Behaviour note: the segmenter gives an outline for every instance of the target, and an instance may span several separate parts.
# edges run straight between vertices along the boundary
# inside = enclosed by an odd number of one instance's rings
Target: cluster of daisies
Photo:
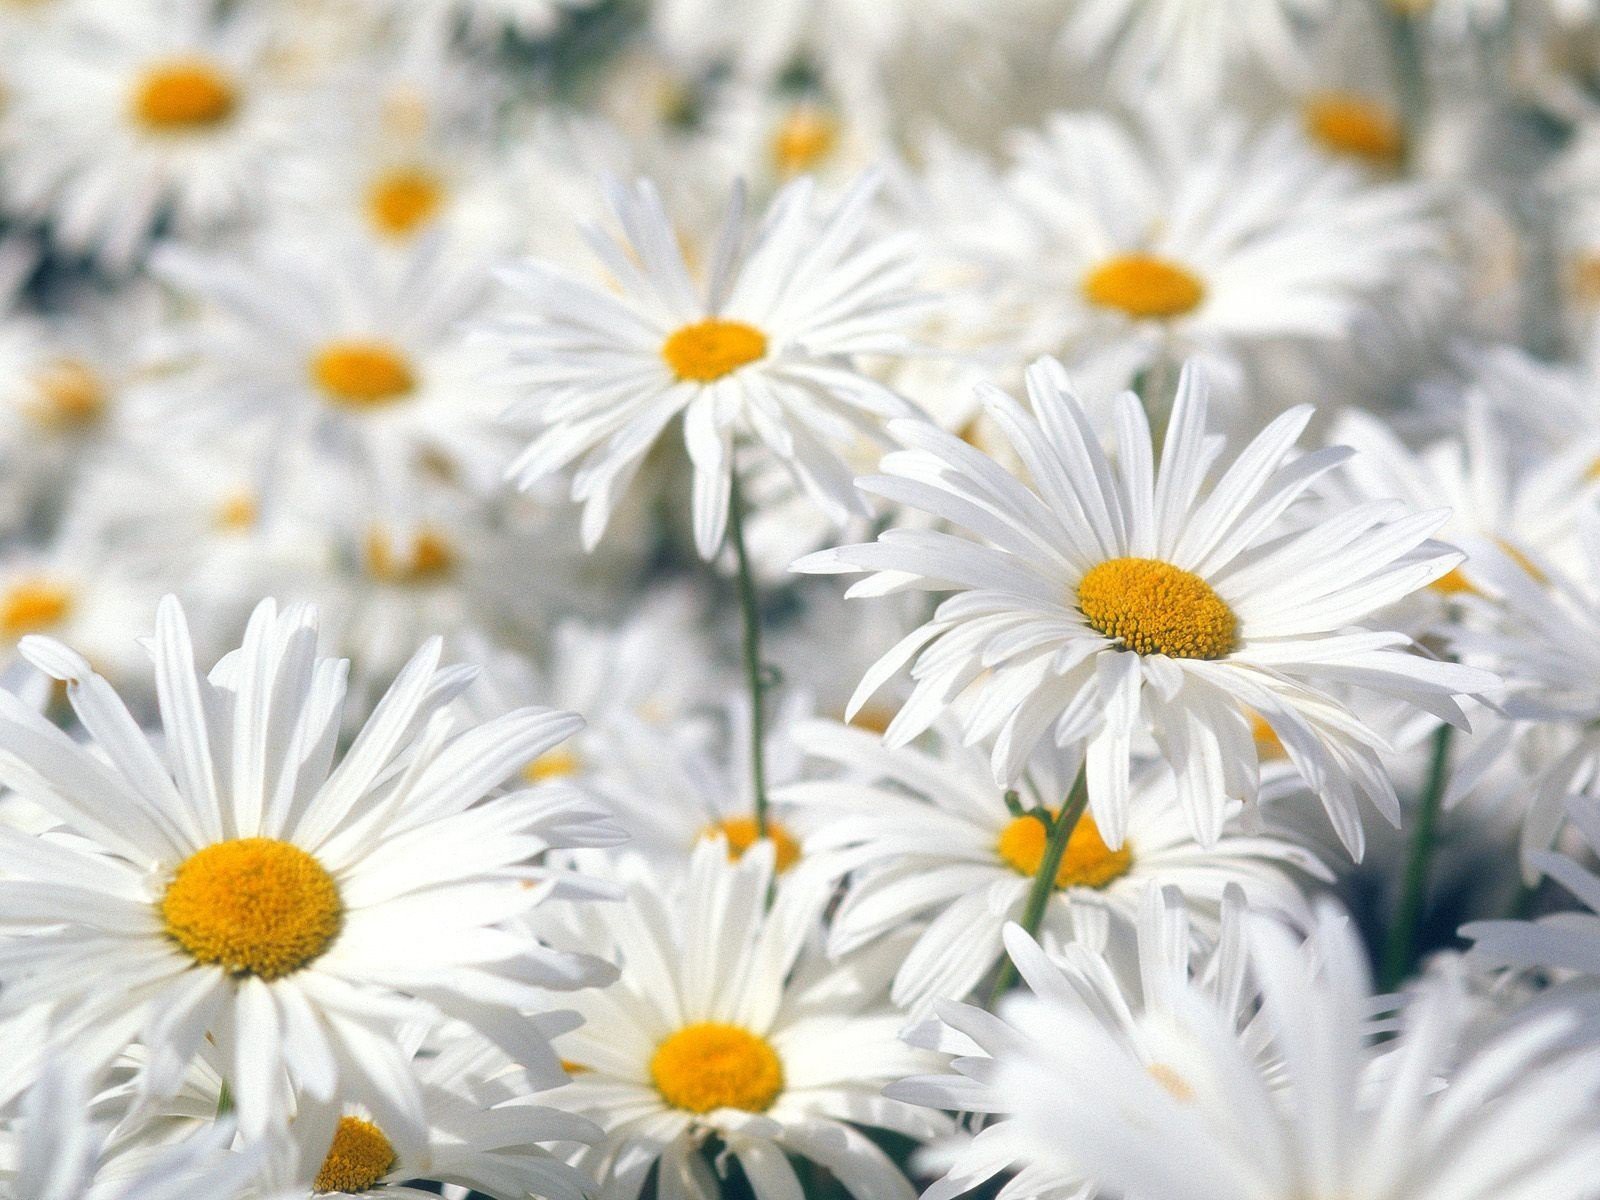
[[[1600,1200],[1600,2],[1563,0],[0,0],[0,1040],[0,1200],[917,1200]]]

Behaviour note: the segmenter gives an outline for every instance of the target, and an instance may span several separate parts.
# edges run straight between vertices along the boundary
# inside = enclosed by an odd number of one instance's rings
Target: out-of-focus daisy
[[[531,41],[554,34],[565,15],[593,7],[600,0],[384,0],[380,6],[392,10],[394,20],[402,29],[412,23],[426,23],[449,35],[459,31],[478,41],[494,43],[511,34]]]
[[[13,214],[49,225],[51,237],[67,249],[121,268],[131,264],[160,225],[183,237],[211,233],[262,203],[268,164],[291,133],[290,110],[264,67],[264,28],[254,15],[242,12],[220,21],[208,5],[176,0],[133,0],[109,7],[101,6],[30,44],[30,54],[8,74],[13,88],[0,132],[7,165],[0,194]]]
[[[1573,1022],[1569,1013],[1533,1020],[1464,1055],[1457,1044],[1470,1011],[1462,979],[1442,975],[1412,996],[1394,1038],[1379,1041],[1367,1022],[1373,1005],[1364,950],[1345,918],[1328,909],[1307,946],[1275,923],[1257,916],[1250,927],[1251,967],[1262,996],[1261,1024],[1282,1062],[1264,1070],[1235,1028],[1235,1014],[1192,989],[1171,1012],[1171,1026],[1155,1063],[1077,1005],[1040,997],[1018,997],[1003,1015],[1022,1032],[1014,1050],[1002,1049],[994,1090],[1008,1097],[1036,1168],[1078,1172],[1114,1193],[1188,1200],[1291,1200],[1358,1195],[1376,1200],[1486,1199],[1508,1195],[1576,1200],[1589,1194],[1600,1159],[1600,1135],[1589,1115],[1600,1092],[1600,1059],[1590,1052],[1561,1053]]]
[[[1060,365],[1046,359],[1028,371],[1029,412],[994,388],[984,405],[1025,464],[1031,487],[959,439],[926,423],[901,421],[891,429],[910,449],[889,456],[862,488],[969,529],[978,541],[934,531],[890,530],[875,543],[820,552],[795,564],[798,571],[871,573],[850,594],[879,595],[910,589],[956,592],[869,671],[851,704],[854,709],[909,662],[916,688],[885,734],[891,745],[904,745],[955,704],[968,741],[993,738],[992,775],[1001,786],[1017,779],[1034,746],[1048,733],[1060,747],[1085,743],[1090,810],[1108,847],[1120,847],[1129,826],[1134,740],[1147,732],[1176,775],[1180,801],[1201,844],[1215,843],[1233,801],[1255,802],[1260,761],[1250,725],[1258,714],[1320,798],[1345,845],[1358,857],[1364,842],[1357,797],[1363,795],[1395,822],[1399,803],[1377,754],[1384,740],[1326,689],[1344,685],[1393,698],[1464,726],[1455,696],[1492,686],[1493,675],[1421,655],[1404,634],[1361,627],[1363,618],[1448,572],[1463,556],[1427,539],[1448,513],[1412,513],[1387,500],[1357,505],[1295,530],[1283,527],[1284,512],[1348,452],[1330,448],[1291,458],[1293,443],[1312,415],[1308,406],[1287,412],[1264,430],[1208,488],[1223,444],[1206,430],[1206,384],[1195,370],[1185,370],[1157,466],[1146,414],[1133,395],[1122,396],[1115,410],[1117,459],[1109,460]]]
[[[437,640],[419,651],[342,757],[338,755],[346,665],[316,656],[316,626],[309,610],[261,603],[239,648],[208,675],[196,668],[182,611],[171,599],[162,605],[153,646],[166,754],[159,757],[108,684],[79,655],[52,640],[32,639],[24,650],[40,668],[61,681],[90,741],[81,746],[7,693],[0,693],[0,779],[58,819],[71,840],[0,831],[8,937],[0,949],[7,1010],[49,1012],[52,1044],[69,1046],[88,1069],[102,1069],[136,1037],[148,1050],[141,1091],[156,1098],[175,1091],[204,1040],[217,1046],[245,1133],[255,1137],[285,1116],[290,1097],[364,1104],[401,1154],[417,1153],[426,1135],[418,1087],[394,1038],[399,1022],[438,1022],[444,1013],[480,1030],[526,1068],[549,1077],[557,1065],[536,1022],[506,1019],[509,1008],[535,1009],[546,989],[605,982],[611,971],[596,959],[552,951],[506,925],[550,895],[586,891],[532,863],[549,847],[612,840],[614,831],[576,794],[523,790],[478,803],[520,767],[580,727],[576,716],[531,708],[465,731],[443,710],[471,678],[470,670],[440,667]]]
[[[1255,990],[1247,984],[1242,930],[1243,895],[1235,888],[1224,893],[1219,938],[1213,949],[1198,953],[1189,923],[1189,903],[1178,889],[1151,884],[1142,898],[1132,955],[1120,937],[1101,948],[1077,942],[1049,956],[1015,924],[1004,930],[1006,948],[1028,990],[1047,1001],[1071,1007],[1100,1022],[1160,1079],[1163,1044],[1171,1032],[1172,1010],[1192,988],[1210,997],[1243,1033],[1254,1018]],[[1008,1115],[1013,1097],[995,1087],[994,1058],[1003,1054],[1026,1055],[1027,1036],[1002,1017],[972,1005],[944,1002],[938,1006],[939,1016],[907,1032],[908,1041],[951,1055],[950,1073],[907,1079],[885,1089],[891,1097],[930,1107],[985,1114],[989,1121],[967,1144],[958,1146],[942,1177],[923,1194],[923,1200],[952,1200],[1003,1172],[1016,1172],[998,1192],[1000,1198],[1085,1196],[1085,1179],[1050,1162],[1033,1162]],[[1253,1038],[1263,1059],[1270,1056],[1266,1040],[1244,1032],[1244,1041]]]
[[[1001,931],[1006,922],[1019,919],[1046,848],[1043,822],[1008,810],[988,770],[984,755],[944,739],[935,753],[907,747],[891,750],[868,732],[817,722],[798,731],[798,740],[811,755],[842,768],[837,778],[797,782],[774,790],[775,801],[792,805],[806,820],[805,852],[814,869],[850,882],[830,928],[830,947],[841,954],[918,921],[927,922],[896,973],[892,998],[899,1005],[924,1007],[930,1000],[966,998],[1002,956]],[[1171,884],[1181,889],[1194,909],[1196,936],[1215,937],[1220,901],[1227,886],[1241,886],[1254,904],[1299,919],[1307,912],[1293,871],[1332,881],[1326,869],[1306,850],[1285,838],[1226,830],[1210,848],[1195,844],[1169,778],[1148,776],[1136,783],[1125,838],[1116,850],[1107,845],[1092,815],[1081,816],[1058,870],[1053,900],[1045,909],[1039,936],[1052,948],[1079,938],[1125,937],[1135,926],[1142,896],[1149,886]],[[1022,781],[1023,806],[1062,807],[1078,763],[1051,750],[1035,756]]]
[[[765,902],[773,880],[774,847],[761,842],[732,864],[720,837],[696,848],[687,870],[635,881],[625,904],[586,906],[566,935],[592,950],[615,949],[623,964],[622,977],[613,987],[570,997],[585,1023],[555,1043],[575,1074],[570,1085],[550,1094],[549,1101],[589,1117],[606,1131],[606,1140],[578,1164],[595,1169],[604,1195],[632,1200],[658,1163],[663,1187],[682,1197],[712,1200],[720,1190],[702,1148],[713,1135],[744,1170],[759,1200],[798,1196],[801,1188],[788,1156],[812,1160],[833,1173],[849,1193],[863,1200],[909,1200],[915,1193],[887,1154],[855,1126],[867,1124],[923,1140],[948,1128],[943,1117],[879,1095],[885,1083],[931,1066],[931,1057],[898,1041],[899,1014],[885,1003],[881,970],[851,959],[831,963],[818,944],[819,917],[830,891],[801,871],[780,876],[770,912]]]
[[[414,510],[413,497],[428,481],[484,491],[496,484],[509,456],[510,440],[492,424],[505,395],[482,379],[480,357],[461,343],[456,325],[478,309],[488,283],[481,263],[452,256],[443,240],[426,239],[399,260],[387,259],[368,242],[346,238],[318,247],[301,238],[271,240],[250,255],[224,257],[165,251],[157,261],[167,278],[210,304],[208,314],[181,337],[197,363],[183,378],[162,383],[170,420],[204,430],[250,423],[271,430],[275,448],[304,447],[365,475],[382,506],[403,513]]]
[[[811,181],[799,180],[781,191],[754,233],[747,231],[742,191],[737,189],[703,272],[691,270],[656,188],[645,182],[610,193],[622,241],[596,227],[587,233],[604,272],[604,282],[584,280],[542,261],[526,261],[502,273],[517,299],[507,318],[487,330],[512,363],[508,374],[528,395],[507,416],[532,422],[541,432],[512,465],[509,475],[523,488],[576,462],[571,495],[584,503],[584,544],[596,545],[617,502],[664,429],[681,415],[684,441],[694,468],[693,516],[696,547],[709,560],[721,547],[727,523],[735,441],[754,440],[789,469],[808,494],[836,523],[865,510],[842,454],[861,439],[881,439],[882,420],[912,411],[904,401],[856,368],[858,356],[903,354],[911,318],[924,301],[915,289],[909,232],[875,237],[866,230],[877,183],[868,177],[825,216],[813,212]]]
[[[1137,373],[1199,355],[1219,379],[1235,385],[1263,351],[1342,338],[1373,299],[1400,281],[1439,241],[1420,192],[1410,186],[1366,183],[1360,172],[1331,162],[1308,145],[1301,130],[1282,122],[1255,133],[1233,119],[1197,122],[1172,110],[1146,109],[1133,125],[1102,113],[1062,114],[1017,141],[1016,162],[998,190],[999,209],[984,205],[942,233],[954,254],[975,264],[991,306],[982,326],[1029,357],[1048,352],[1114,386],[1128,386]]]

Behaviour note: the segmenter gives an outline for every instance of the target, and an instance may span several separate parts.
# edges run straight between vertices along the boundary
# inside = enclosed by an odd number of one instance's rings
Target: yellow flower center
[[[147,128],[159,132],[180,132],[201,130],[216,126],[232,116],[238,105],[238,93],[232,81],[215,67],[201,60],[178,60],[151,68],[138,83],[133,99],[134,116]]]
[[[40,372],[35,381],[37,401],[33,408],[34,418],[45,427],[57,429],[80,429],[96,423],[105,411],[108,395],[102,380],[87,364],[75,359],[61,359]]]
[[[1146,1069],[1152,1078],[1180,1103],[1187,1103],[1193,1100],[1195,1096],[1194,1090],[1184,1078],[1171,1067],[1161,1063],[1153,1063]]]
[[[783,175],[795,175],[814,170],[832,154],[839,141],[840,125],[835,117],[813,105],[801,105],[790,111],[778,126],[772,140],[772,156],[778,172]]]
[[[749,816],[730,817],[709,826],[701,833],[702,840],[720,834],[726,837],[729,861],[737,861],[760,840],[754,818]],[[769,818],[767,824],[767,837],[774,843],[774,862],[776,871],[782,873],[791,867],[800,857],[800,847],[796,839],[779,824]]]
[[[767,349],[767,338],[761,331],[743,322],[709,318],[703,321],[680,328],[668,337],[662,347],[662,356],[679,380],[705,383],[714,381],[765,356]]]
[[[650,1061],[651,1080],[665,1101],[671,1106],[701,1115],[723,1107],[763,1113],[776,1099],[784,1087],[783,1065],[775,1049],[764,1039],[740,1027],[716,1022],[704,1022],[683,1027],[660,1043]]]
[[[1571,264],[1569,286],[1575,300],[1586,307],[1594,307],[1600,304],[1600,255],[1591,253],[1580,257]]]
[[[357,1194],[368,1190],[397,1165],[397,1156],[391,1143],[376,1125],[352,1116],[345,1116],[340,1119],[329,1151],[313,1183],[313,1192]]]
[[[292,974],[325,953],[342,926],[343,906],[335,880],[315,858],[294,845],[273,839],[256,837],[215,843],[195,853],[179,866],[158,906],[167,934],[199,963],[219,966],[233,975],[251,975],[270,981]]]
[[[0,630],[8,638],[13,640],[54,627],[68,616],[73,606],[73,595],[67,588],[42,579],[29,579],[16,584],[0,599]]]
[[[1126,844],[1113,852],[1104,841],[1092,817],[1085,811],[1072,831],[1055,879],[1056,889],[1075,887],[1103,888],[1132,869],[1132,853]],[[1030,877],[1037,875],[1045,854],[1047,833],[1042,822],[1032,816],[1021,816],[1012,820],[1001,833],[997,845],[999,857],[1020,874]]]
[[[413,234],[433,219],[443,205],[445,194],[444,186],[437,176],[421,168],[401,167],[384,174],[374,181],[367,192],[366,209],[368,217],[376,229],[387,236],[399,238]]]
[[[258,518],[258,507],[254,495],[245,491],[239,491],[227,497],[218,507],[216,514],[216,525],[222,531],[232,533],[245,532],[254,527]]]
[[[576,775],[582,770],[582,761],[575,751],[561,747],[546,752],[524,766],[522,773],[525,782],[535,784]]]
[[[1227,655],[1234,647],[1238,622],[1233,612],[1205,580],[1192,573],[1158,560],[1129,557],[1102,562],[1085,574],[1078,587],[1078,606],[1093,629],[1140,654],[1161,654],[1176,658],[1216,659]]]
[[[1452,598],[1465,593],[1477,594],[1478,590],[1469,580],[1461,567],[1456,567],[1428,585],[1430,589]],[[1496,539],[1497,547],[1537,582],[1543,584],[1548,582],[1548,578],[1530,558],[1514,544],[1503,539]]]
[[[457,564],[457,556],[452,545],[434,530],[421,529],[403,547],[396,547],[389,533],[381,528],[374,528],[368,535],[366,543],[366,567],[369,575],[380,582],[407,585],[421,585],[439,582],[451,577]]]
[[[406,357],[393,347],[383,342],[353,340],[330,343],[313,358],[311,372],[313,380],[329,400],[338,405],[356,409],[381,407],[406,397],[416,387],[416,377]]]
[[[1354,93],[1330,92],[1314,96],[1306,102],[1303,115],[1306,127],[1312,137],[1332,152],[1364,160],[1375,165],[1391,165],[1399,160],[1403,147],[1403,137],[1398,120],[1387,109],[1371,100]]]
[[[1263,759],[1282,759],[1288,756],[1280,738],[1267,721],[1258,713],[1251,711],[1249,714],[1252,736],[1259,757]]]
[[[1170,319],[1187,314],[1199,306],[1204,298],[1204,285],[1194,274],[1178,264],[1152,255],[1132,254],[1111,258],[1086,275],[1082,287],[1087,300],[1098,306],[1118,310],[1134,318]]]

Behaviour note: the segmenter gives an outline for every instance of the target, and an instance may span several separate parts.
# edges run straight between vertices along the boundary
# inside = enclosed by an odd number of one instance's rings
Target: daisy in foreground
[[[610,988],[561,998],[584,1017],[583,1026],[556,1041],[574,1076],[572,1084],[549,1094],[547,1101],[591,1118],[606,1131],[606,1140],[579,1163],[594,1168],[606,1198],[632,1200],[659,1162],[661,1196],[714,1200],[720,1188],[703,1148],[714,1137],[724,1151],[714,1160],[720,1171],[736,1159],[760,1200],[789,1200],[802,1194],[789,1154],[826,1167],[858,1200],[911,1200],[914,1190],[885,1153],[855,1123],[892,1130],[921,1141],[949,1130],[945,1117],[881,1097],[885,1083],[929,1068],[938,1060],[899,1041],[900,1015],[883,1001],[884,964],[859,958],[830,963],[817,942],[819,917],[831,891],[799,869],[779,878],[770,912],[764,904],[774,877],[771,842],[760,842],[730,864],[727,844],[717,837],[697,847],[686,871],[636,881],[623,905],[595,905],[551,915],[580,923],[567,933],[588,949],[614,948],[623,964],[622,978]]]
[[[395,1033],[405,1024],[459,1019],[544,1080],[559,1079],[559,1067],[537,1022],[521,1018],[553,990],[607,982],[615,972],[586,955],[555,952],[509,926],[552,894],[593,894],[594,887],[530,864],[545,849],[615,841],[611,827],[575,794],[548,787],[483,798],[582,725],[575,715],[528,708],[462,731],[446,709],[473,677],[467,668],[440,668],[437,638],[416,653],[342,757],[338,752],[347,664],[316,656],[317,625],[309,609],[261,602],[238,649],[207,675],[196,668],[183,611],[171,597],[161,605],[153,647],[165,754],[151,745],[108,684],[75,652],[46,638],[25,639],[23,654],[65,688],[90,742],[80,745],[13,697],[0,692],[0,779],[61,822],[51,836],[0,830],[3,1008],[48,1013],[52,1044],[69,1047],[87,1071],[103,1069],[136,1038],[147,1050],[140,1090],[155,1099],[173,1094],[204,1042],[216,1046],[244,1133],[254,1138],[287,1116],[291,1093],[307,1102],[362,1104],[402,1155],[418,1153],[426,1137],[420,1090]]]
[[[889,748],[867,731],[817,721],[798,730],[798,741],[814,758],[840,767],[838,777],[777,786],[772,798],[806,817],[805,855],[814,869],[850,882],[830,926],[830,950],[842,954],[926,919],[896,974],[891,998],[902,1007],[967,996],[1003,956],[1003,926],[1019,919],[1047,848],[1045,826],[1033,816],[1008,811],[980,752],[943,737],[935,749]],[[1168,774],[1147,772],[1135,783],[1126,839],[1115,851],[1105,843],[1091,815],[1082,816],[1069,839],[1040,928],[1041,940],[1053,948],[1082,937],[1092,943],[1126,939],[1136,926],[1144,894],[1152,884],[1175,884],[1188,899],[1197,941],[1215,938],[1223,892],[1241,888],[1252,904],[1299,920],[1308,915],[1295,873],[1332,883],[1332,876],[1309,851],[1282,837],[1244,834],[1231,825],[1211,848],[1195,844]],[[1077,765],[1075,757],[1050,747],[1034,756],[1019,783],[1024,805],[1057,809],[1068,794]]]
[[[507,417],[536,424],[540,432],[507,473],[523,489],[577,461],[571,496],[582,503],[584,544],[593,548],[646,455],[669,423],[682,414],[684,442],[694,467],[693,511],[696,546],[707,560],[719,552],[728,520],[736,441],[752,439],[789,469],[799,484],[836,524],[866,511],[844,455],[864,439],[881,441],[883,419],[911,414],[910,405],[856,368],[859,355],[903,355],[909,347],[905,334],[924,302],[914,285],[910,232],[875,238],[867,230],[878,179],[869,175],[824,216],[813,212],[813,183],[803,178],[781,191],[754,233],[747,231],[742,188],[736,190],[698,283],[658,192],[647,182],[611,189],[611,203],[626,240],[619,241],[597,226],[584,229],[602,272],[585,280],[544,261],[530,260],[502,272],[517,298],[509,317],[486,330],[511,363],[507,377],[528,395]]]
[[[882,474],[859,481],[863,489],[969,530],[976,538],[914,529],[889,530],[875,543],[832,549],[801,559],[794,569],[812,573],[872,572],[847,594],[877,596],[912,589],[957,592],[871,668],[852,700],[851,714],[908,662],[917,686],[884,735],[892,746],[905,745],[954,705],[969,743],[993,737],[994,781],[1009,786],[1047,732],[1060,747],[1085,742],[1090,811],[1107,846],[1120,848],[1128,829],[1134,746],[1147,732],[1174,773],[1195,837],[1210,845],[1220,836],[1232,801],[1255,802],[1261,776],[1252,720],[1264,721],[1325,807],[1345,846],[1358,858],[1365,844],[1357,796],[1361,794],[1397,824],[1398,800],[1378,757],[1385,741],[1327,689],[1343,684],[1402,701],[1465,727],[1457,695],[1480,692],[1497,682],[1485,672],[1424,657],[1404,634],[1360,627],[1363,617],[1448,573],[1464,556],[1428,539],[1447,512],[1411,513],[1387,500],[1355,505],[1316,524],[1285,528],[1284,512],[1348,452],[1333,447],[1292,458],[1293,444],[1312,414],[1304,405],[1277,418],[1208,486],[1222,446],[1208,431],[1205,380],[1192,366],[1184,369],[1158,465],[1145,412],[1131,393],[1116,403],[1116,463],[1102,449],[1061,365],[1047,358],[1027,372],[1031,414],[997,388],[984,390],[984,406],[1033,480],[1031,487],[958,438],[925,422],[895,421],[890,431],[910,449],[886,456]]]
[[[1056,997],[1019,997],[1001,1013],[1023,1035],[1000,1053],[994,1091],[1009,1098],[1033,1168],[1071,1171],[1121,1195],[1182,1200],[1576,1200],[1591,1196],[1600,1162],[1600,1127],[1591,1117],[1600,1093],[1600,1058],[1592,1049],[1569,1054],[1560,1049],[1575,1023],[1569,1013],[1530,1018],[1478,1047],[1464,1044],[1471,1011],[1461,973],[1443,973],[1415,991],[1393,1040],[1375,1040],[1369,1018],[1373,1005],[1364,951],[1346,919],[1328,907],[1307,945],[1266,917],[1249,918],[1250,964],[1262,994],[1262,1023],[1282,1064],[1262,1067],[1228,1008],[1192,991],[1173,1007],[1171,1026],[1154,1063],[1079,1005]]]

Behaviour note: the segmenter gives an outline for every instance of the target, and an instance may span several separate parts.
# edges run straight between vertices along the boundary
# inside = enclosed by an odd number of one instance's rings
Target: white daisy
[[[544,38],[557,31],[563,19],[569,15],[595,6],[600,0],[384,0],[380,6],[390,8],[396,21],[402,28],[411,23],[430,24],[449,34],[461,29],[472,40],[494,43],[509,33],[528,40]]]
[[[1234,1014],[1191,989],[1175,1007],[1157,1066],[1073,1003],[1021,997],[1004,1016],[1023,1033],[1016,1053],[1003,1049],[994,1089],[1009,1097],[1035,1169],[1074,1171],[1116,1194],[1184,1200],[1326,1200],[1354,1196],[1378,1200],[1486,1200],[1508,1196],[1577,1200],[1590,1194],[1600,1162],[1600,1130],[1590,1116],[1600,1093],[1600,1057],[1591,1050],[1562,1053],[1573,1020],[1560,1014],[1525,1022],[1484,1046],[1462,1054],[1458,1042],[1470,1011],[1462,979],[1442,975],[1412,997],[1393,1039],[1374,1038],[1367,1019],[1373,1005],[1364,949],[1345,919],[1329,907],[1307,946],[1276,923],[1256,916],[1250,927],[1251,967],[1262,994],[1262,1022],[1283,1065],[1264,1070],[1236,1031]]]
[[[52,239],[73,253],[93,256],[116,270],[132,264],[160,225],[183,237],[210,234],[260,205],[269,163],[290,130],[290,111],[264,67],[265,32],[260,22],[243,12],[219,22],[208,5],[176,0],[132,0],[83,12],[82,23],[69,23],[32,43],[25,61],[8,74],[12,89],[0,134],[7,167],[0,192],[13,215],[48,224]]]
[[[1060,365],[1046,359],[1028,371],[1030,413],[997,389],[986,392],[985,407],[1026,465],[1032,488],[954,436],[921,422],[897,421],[891,430],[911,449],[885,458],[882,475],[862,480],[862,488],[968,529],[980,541],[932,531],[890,530],[872,544],[829,550],[799,561],[797,571],[873,573],[850,593],[871,596],[911,589],[956,592],[867,673],[851,705],[855,708],[909,662],[916,688],[885,734],[891,745],[905,745],[955,703],[968,741],[992,738],[995,782],[1011,783],[1046,732],[1062,747],[1085,742],[1090,810],[1108,846],[1120,847],[1128,828],[1134,739],[1147,731],[1178,778],[1179,798],[1202,845],[1216,842],[1233,799],[1253,804],[1260,780],[1251,709],[1272,728],[1356,857],[1364,842],[1356,797],[1366,796],[1393,822],[1399,805],[1377,754],[1385,742],[1325,689],[1342,685],[1397,698],[1451,722],[1466,724],[1454,696],[1484,690],[1496,681],[1484,672],[1424,657],[1405,635],[1360,627],[1362,618],[1449,571],[1463,556],[1426,540],[1448,514],[1408,512],[1390,501],[1358,505],[1309,526],[1286,531],[1279,518],[1346,453],[1328,448],[1291,459],[1292,444],[1312,415],[1304,406],[1274,420],[1208,488],[1222,444],[1206,430],[1206,388],[1197,371],[1184,371],[1157,467],[1145,412],[1131,394],[1116,404],[1117,461],[1108,460]]]
[[[774,789],[774,802],[791,805],[805,820],[804,852],[815,869],[849,882],[830,929],[830,949],[842,954],[915,923],[921,932],[896,973],[891,999],[903,1006],[925,1007],[932,999],[965,999],[1003,955],[1001,932],[1007,922],[1019,920],[1045,851],[1046,833],[1041,821],[1007,808],[981,754],[942,737],[936,750],[889,749],[867,732],[818,721],[797,731],[805,751],[842,769],[834,779],[802,781]],[[1150,886],[1169,884],[1180,888],[1192,906],[1197,938],[1214,938],[1224,889],[1241,885],[1254,904],[1299,919],[1307,913],[1294,870],[1331,882],[1332,877],[1314,856],[1284,837],[1245,834],[1230,826],[1210,848],[1195,844],[1169,777],[1148,773],[1136,783],[1125,837],[1117,849],[1107,846],[1093,817],[1085,813],[1071,835],[1039,933],[1050,948],[1078,939],[1124,938],[1136,925],[1143,895]],[[1021,781],[1021,806],[1059,809],[1072,785],[1078,762],[1052,750],[1035,756]]]
[[[880,439],[882,419],[911,412],[907,403],[856,369],[858,355],[902,355],[911,317],[923,301],[914,290],[910,233],[873,237],[866,231],[877,183],[869,176],[823,217],[813,213],[811,181],[802,179],[780,191],[754,234],[747,232],[742,191],[737,189],[699,285],[686,262],[665,207],[652,184],[612,188],[612,207],[625,235],[620,241],[597,227],[586,231],[606,280],[586,281],[542,261],[526,261],[502,273],[518,297],[510,317],[487,330],[512,363],[509,375],[528,395],[507,417],[532,421],[541,432],[512,465],[509,476],[524,488],[576,461],[572,497],[584,502],[583,537],[589,547],[597,543],[617,502],[665,427],[682,414],[684,442],[694,466],[693,514],[696,546],[707,560],[719,551],[727,525],[735,440],[754,439],[785,466],[836,523],[865,510],[841,454],[861,438]]]
[[[1256,995],[1246,976],[1241,919],[1244,895],[1233,887],[1224,893],[1219,938],[1213,950],[1198,954],[1189,924],[1189,903],[1177,888],[1150,885],[1141,901],[1132,961],[1121,938],[1100,949],[1078,942],[1050,957],[1016,924],[1005,927],[1006,947],[1030,993],[1074,1008],[1100,1023],[1160,1077],[1163,1042],[1169,1034],[1173,1007],[1192,987],[1210,997],[1264,1060],[1270,1050],[1258,1030],[1249,1032]],[[1052,1170],[1054,1164],[1028,1162],[1025,1139],[1008,1118],[1013,1097],[995,1086],[995,1059],[1003,1054],[1027,1054],[1027,1037],[1015,1025],[976,1006],[946,1002],[939,1005],[939,1017],[907,1032],[907,1040],[953,1056],[949,1073],[912,1078],[890,1085],[885,1094],[911,1103],[984,1115],[988,1119],[972,1139],[952,1149],[953,1158],[939,1180],[923,1193],[923,1200],[952,1200],[1004,1172],[1016,1172],[998,1192],[998,1198],[1083,1196],[1092,1190],[1080,1175]]]
[[[625,905],[587,906],[567,935],[590,949],[614,948],[624,965],[621,979],[609,989],[572,996],[585,1024],[556,1042],[575,1074],[571,1085],[550,1094],[550,1102],[590,1117],[606,1131],[605,1142],[579,1162],[597,1171],[603,1195],[632,1200],[658,1163],[662,1194],[713,1200],[720,1188],[702,1148],[713,1138],[720,1144],[719,1168],[736,1159],[761,1200],[801,1195],[790,1155],[817,1162],[860,1200],[911,1200],[913,1189],[886,1154],[855,1126],[876,1126],[923,1140],[949,1128],[943,1117],[880,1096],[886,1082],[931,1066],[931,1057],[898,1041],[899,1014],[884,1002],[881,968],[828,960],[818,944],[819,919],[829,891],[800,871],[779,878],[770,913],[765,902],[773,882],[773,851],[765,842],[730,864],[727,845],[717,838],[697,847],[686,872],[633,882]]]
[[[239,649],[208,675],[196,669],[182,611],[170,598],[161,608],[153,645],[166,755],[152,748],[109,685],[74,652],[46,638],[29,640],[25,653],[61,681],[91,743],[81,746],[6,693],[0,693],[0,779],[60,820],[58,836],[0,831],[6,938],[0,952],[6,1010],[47,1009],[52,1041],[102,1069],[136,1037],[149,1048],[141,1089],[156,1098],[175,1090],[204,1039],[217,1045],[245,1132],[255,1137],[285,1115],[290,1096],[364,1104],[403,1154],[419,1150],[425,1133],[417,1085],[394,1039],[397,1022],[456,1018],[478,1029],[534,1072],[555,1072],[547,1040],[516,1008],[534,1008],[545,989],[604,982],[612,971],[593,958],[550,951],[506,924],[549,895],[593,891],[531,862],[549,847],[611,841],[612,829],[577,795],[525,790],[478,803],[518,768],[581,726],[576,715],[529,709],[465,731],[444,711],[472,672],[440,666],[437,639],[418,652],[343,756],[338,755],[346,666],[315,655],[317,629],[310,611],[261,603]]]

